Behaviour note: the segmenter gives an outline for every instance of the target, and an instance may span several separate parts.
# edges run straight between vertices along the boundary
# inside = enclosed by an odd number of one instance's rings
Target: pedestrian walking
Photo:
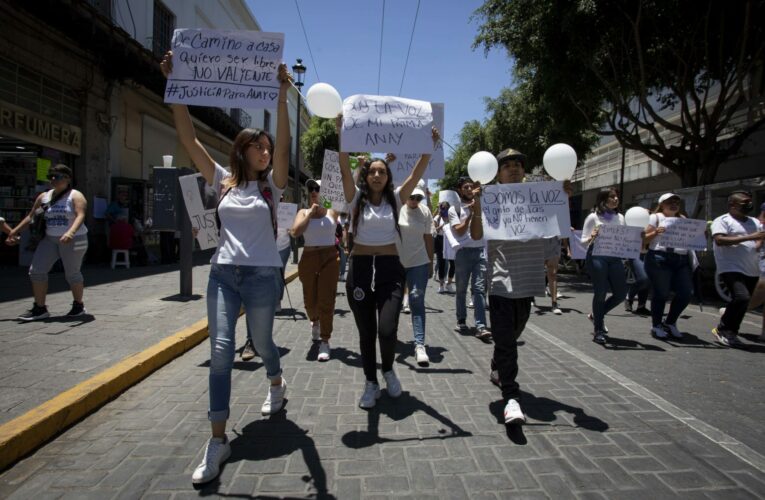
[[[18,235],[30,223],[37,234],[32,234],[36,245],[29,270],[29,275],[32,285],[34,300],[32,308],[17,318],[22,321],[33,321],[48,318],[50,314],[46,305],[48,286],[48,274],[57,260],[61,259],[64,268],[65,278],[70,287],[73,298],[72,306],[66,317],[77,317],[87,314],[83,301],[84,289],[84,279],[80,269],[88,246],[87,228],[84,223],[87,211],[87,201],[83,194],[72,187],[73,177],[72,170],[64,164],[58,164],[49,170],[48,178],[52,189],[41,193],[37,198],[29,214],[16,225],[7,236],[6,244],[13,245],[18,244]]]
[[[649,244],[649,249],[645,259],[645,271],[649,277],[652,291],[651,308],[652,325],[651,333],[655,338],[664,339],[670,336],[680,339],[684,336],[675,323],[689,303],[693,288],[693,279],[692,256],[689,250],[681,248],[674,248],[663,245],[659,236],[665,232],[664,222],[668,218],[683,217],[680,211],[680,197],[672,193],[665,193],[659,197],[659,204],[655,211],[649,218],[649,224],[646,229],[645,239]],[[670,292],[674,293],[667,316],[664,319],[664,307],[670,296]]]
[[[593,341],[600,344],[606,344],[608,331],[604,319],[607,313],[623,301],[626,294],[626,281],[624,265],[621,258],[609,256],[594,256],[592,244],[597,236],[599,227],[604,224],[611,224],[626,225],[623,215],[619,213],[619,197],[618,190],[614,187],[609,187],[601,190],[597,195],[593,210],[584,221],[581,239],[582,244],[589,245],[586,260],[587,271],[592,279],[594,291],[592,302],[592,312],[588,314],[588,318],[592,321],[594,326]],[[605,299],[610,289],[611,296]]]
[[[376,341],[379,341],[382,370],[389,396],[396,398],[402,394],[401,385],[393,369],[399,317],[402,303],[405,274],[399,255],[401,231],[398,221],[398,215],[402,206],[409,197],[426,169],[430,158],[429,154],[422,155],[405,181],[394,190],[391,171],[386,160],[378,158],[363,162],[358,175],[358,186],[354,182],[347,153],[340,153],[339,159],[345,198],[350,207],[353,242],[346,279],[346,293],[359,333],[361,354],[366,383],[358,405],[363,408],[373,408],[381,393],[376,373]],[[433,127],[433,139],[435,143],[439,138],[438,131]],[[338,117],[336,125],[340,135],[342,118]]]
[[[472,208],[474,201],[473,183],[469,177],[462,177],[457,183],[457,191],[460,198],[460,206],[449,207],[449,221],[453,234],[462,242],[455,255],[456,273],[456,305],[457,331],[464,334],[469,331],[466,321],[467,317],[467,310],[466,297],[469,283],[472,283],[471,294],[472,298],[476,337],[483,340],[491,339],[491,334],[486,324],[485,299],[487,264],[484,250],[485,244],[483,239],[474,240],[470,237],[469,230],[470,224],[473,217],[480,218],[480,214],[475,214]]]
[[[728,196],[728,212],[714,219],[711,227],[715,260],[719,275],[732,296],[732,300],[727,304],[718,324],[711,332],[720,344],[726,346],[737,346],[741,343],[738,337],[739,328],[749,306],[751,296],[759,279],[760,273],[758,258],[759,254],[758,250],[765,238],[765,232],[761,223],[755,218],[748,216],[754,208],[751,194],[744,191],[735,191]]]
[[[292,232],[296,237],[304,236],[303,252],[298,267],[298,275],[303,287],[304,302],[311,325],[312,340],[320,343],[317,360],[322,362],[330,360],[330,341],[332,332],[337,283],[339,278],[338,250],[336,244],[336,235],[338,215],[334,210],[321,207],[319,194],[321,185],[319,180],[310,179],[305,183],[309,193],[310,208],[299,210],[294,221]]]
[[[262,415],[277,413],[283,406],[287,385],[282,375],[279,353],[273,341],[273,321],[283,282],[281,276],[282,261],[277,250],[276,214],[280,197],[287,183],[289,163],[289,123],[286,99],[291,77],[282,63],[277,71],[280,87],[278,98],[276,144],[267,132],[255,129],[244,129],[236,136],[229,156],[230,172],[214,161],[197,137],[187,106],[177,104],[171,105],[179,140],[198,170],[219,196],[216,214],[219,220],[220,239],[212,261],[207,290],[208,324],[211,348],[209,376],[209,408],[212,436],[207,443],[203,459],[192,475],[192,483],[206,483],[218,476],[221,464],[230,456],[231,450],[225,431],[230,410],[231,374],[235,352],[235,329],[240,309],[243,304],[254,345],[261,357],[271,386],[261,409]],[[160,64],[165,78],[172,72],[172,52],[168,50]],[[273,159],[273,171],[269,168]]]

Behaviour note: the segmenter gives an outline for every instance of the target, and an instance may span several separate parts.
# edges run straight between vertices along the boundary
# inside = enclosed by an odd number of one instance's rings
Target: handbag
[[[41,203],[41,205],[35,212],[29,226],[30,238],[29,242],[26,247],[26,250],[31,251],[35,251],[39,244],[44,238],[46,234],[46,225],[45,214],[49,208],[71,190],[68,189],[52,198],[47,203]]]

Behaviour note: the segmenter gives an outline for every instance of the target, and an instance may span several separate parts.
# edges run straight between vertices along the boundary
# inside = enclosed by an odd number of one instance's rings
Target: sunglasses
[[[318,192],[320,192],[320,187],[313,186],[308,188],[309,193]]]
[[[67,176],[62,174],[52,174],[48,176],[48,179],[53,181],[60,180],[67,178]]]
[[[419,202],[423,200],[424,199],[423,196],[417,195],[412,195],[414,196],[410,196],[409,199],[415,201]]]

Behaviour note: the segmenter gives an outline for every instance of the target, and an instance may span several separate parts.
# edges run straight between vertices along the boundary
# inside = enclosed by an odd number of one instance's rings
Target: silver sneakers
[[[526,422],[526,418],[517,400],[511,399],[506,405],[504,411],[504,420],[506,424],[524,423]]]
[[[192,484],[201,484],[206,483],[216,478],[220,472],[220,466],[231,456],[231,448],[229,442],[225,437],[221,438],[212,437],[207,443],[203,460],[195,470],[192,475]]]
[[[429,358],[427,354],[425,346],[421,344],[417,344],[415,347],[415,357],[416,361],[419,366],[425,367],[429,366]]]
[[[389,396],[395,398],[399,397],[402,392],[401,384],[394,371],[390,370],[391,371],[384,372],[383,376],[386,382],[386,388]]]
[[[651,328],[651,335],[656,338],[659,339],[665,339],[668,337],[667,333],[661,325],[659,325]]]
[[[317,360],[321,362],[327,362],[330,358],[330,346],[328,342],[321,342],[319,349],[319,354],[318,352]]]
[[[373,408],[376,404],[376,400],[380,398],[381,392],[378,383],[366,381],[365,384],[364,391],[360,399],[359,404],[360,407],[366,409]]]
[[[312,340],[315,341],[319,341],[321,337],[320,334],[320,324],[318,320],[314,322],[311,322],[312,330]]]
[[[281,385],[270,385],[267,397],[262,406],[261,411],[262,415],[271,415],[276,413],[283,407],[287,386],[286,381],[283,376]]]

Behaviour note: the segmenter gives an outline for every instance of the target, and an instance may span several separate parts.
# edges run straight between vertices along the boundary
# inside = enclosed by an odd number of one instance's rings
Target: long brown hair
[[[258,140],[261,136],[265,136],[268,140],[270,145],[270,154],[273,155],[274,147],[274,140],[268,132],[259,129],[245,128],[238,133],[232,146],[229,158],[229,163],[231,170],[231,176],[225,183],[230,187],[242,187],[247,181],[247,175],[248,165],[246,159],[246,151],[250,146],[252,142]],[[258,173],[258,180],[264,180],[269,172],[269,168],[267,168]]]
[[[353,233],[358,234],[357,228],[365,207],[369,202],[370,189],[367,182],[367,178],[371,165],[375,162],[380,162],[385,166],[387,177],[387,181],[382,192],[382,199],[388,202],[391,207],[394,218],[394,226],[400,237],[401,235],[398,219],[398,209],[393,185],[391,169],[386,161],[380,158],[374,158],[365,162],[361,167],[360,173],[358,177],[357,185],[360,192],[359,198],[353,212],[352,217]]]

